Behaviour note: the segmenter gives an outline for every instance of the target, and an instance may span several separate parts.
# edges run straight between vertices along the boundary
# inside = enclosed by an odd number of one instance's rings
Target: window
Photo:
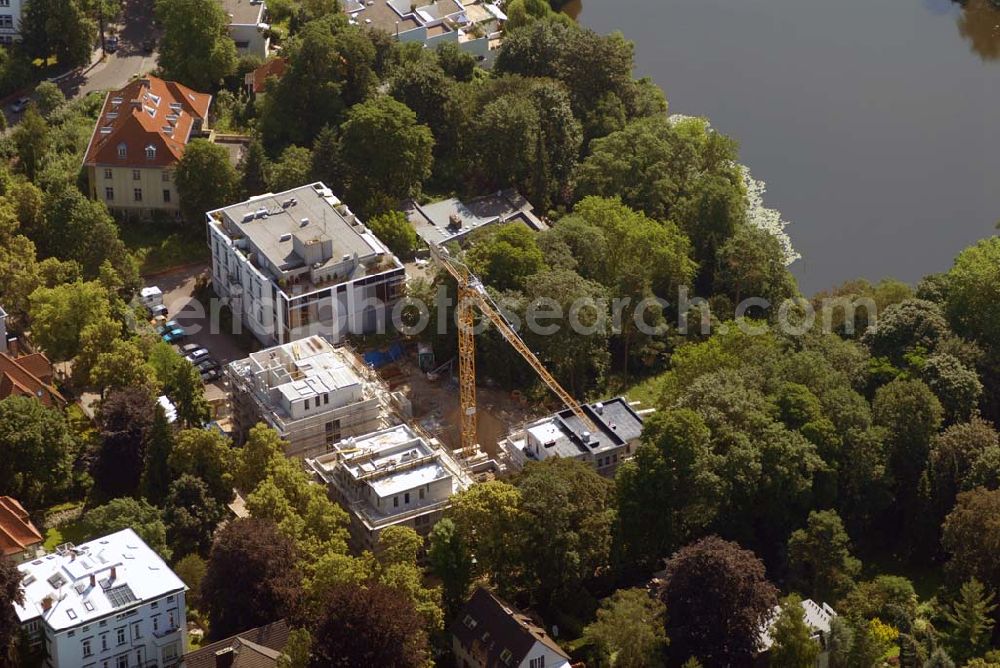
[[[310,407],[310,400],[308,399],[307,398],[304,402],[304,409],[308,411]]]
[[[175,629],[175,612],[175,610],[168,611],[168,629]]]
[[[70,609],[67,609],[67,615],[69,619],[73,620],[77,619],[77,614],[72,608],[68,608]]]
[[[404,495],[404,504],[409,504],[410,500],[410,496],[409,492],[406,492]]]
[[[164,189],[163,192],[163,199],[164,203],[170,203],[171,201],[171,191],[168,189]]]
[[[121,655],[116,658],[116,668],[129,668],[129,659],[127,655]]]
[[[477,621],[470,615],[466,614],[463,620],[464,625],[471,630],[475,629],[477,625]]]
[[[394,496],[393,499],[393,507],[398,507],[399,503],[399,501],[398,496]]]
[[[94,610],[94,606],[92,602],[88,601],[84,601],[84,606],[87,611],[90,612]]]
[[[10,5],[10,0],[0,0],[0,7],[9,7]]]
[[[75,636],[75,630],[70,630],[67,635],[72,638],[73,637]]]
[[[88,657],[92,655],[91,640],[89,639],[84,639],[82,642],[83,656]]]
[[[105,169],[104,170],[104,178],[106,179],[110,179],[113,177],[111,168],[107,168]]]
[[[133,640],[142,638],[141,622],[134,622],[132,625],[132,636]]]
[[[156,146],[148,145],[145,149],[146,157],[149,161],[155,159],[156,155]]]
[[[13,15],[5,14],[0,16],[0,29],[13,29],[14,26],[13,21]]]
[[[324,405],[328,405],[329,403],[329,393],[325,393],[327,394],[324,394]]]
[[[545,659],[544,655],[535,659],[530,659],[529,664],[529,668],[545,668]]]
[[[171,174],[168,170],[163,170],[161,174],[162,181],[165,182],[170,182],[171,180]]]
[[[141,171],[137,169],[133,169],[132,172],[132,179],[135,180],[141,180]]]
[[[113,200],[114,198],[114,191],[113,187],[106,187],[105,190],[105,194],[106,200]]]
[[[139,202],[143,201],[142,200],[142,189],[140,188],[134,188],[134,201]]]
[[[159,615],[156,615],[152,617],[152,628],[154,633],[158,632],[159,628]]]
[[[512,653],[506,648],[501,652],[500,657],[505,664],[510,665],[512,660]]]
[[[101,643],[101,650],[105,652],[108,648],[108,640],[106,632],[105,634],[100,635]]]
[[[123,158],[127,157],[127,147],[125,143],[120,143],[117,147],[118,157]]]
[[[424,488],[420,488],[419,491],[419,499],[422,500],[425,498],[425,492]]]
[[[117,645],[124,645],[126,642],[126,631],[125,627],[121,627],[116,629],[117,639]]]

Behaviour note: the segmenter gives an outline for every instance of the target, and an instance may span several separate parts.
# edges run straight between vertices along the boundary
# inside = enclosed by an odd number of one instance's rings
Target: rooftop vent
[[[244,223],[250,222],[250,221],[254,220],[255,216],[254,212],[249,212],[245,214],[244,215],[241,222]]]
[[[299,227],[303,227],[307,226],[310,222],[308,218],[302,218],[299,222]]]
[[[262,209],[258,209],[255,213],[255,217],[258,218],[266,218],[268,215],[268,210],[265,208],[260,208]]]
[[[603,413],[604,408],[604,404],[600,402],[599,402],[595,404],[594,405],[594,409],[597,414],[602,415]]]
[[[448,228],[460,229],[463,225],[461,217],[456,214],[451,214],[449,217],[449,221]]]
[[[286,234],[282,234],[279,238],[279,242],[283,242],[291,240],[292,236],[290,233],[284,233]]]
[[[297,202],[296,198],[292,197],[287,199],[282,202],[282,208],[285,209],[295,206]]]

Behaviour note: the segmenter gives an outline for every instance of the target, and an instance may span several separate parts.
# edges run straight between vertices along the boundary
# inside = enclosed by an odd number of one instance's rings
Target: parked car
[[[147,309],[150,318],[164,317],[164,318],[168,315],[168,311],[165,305],[160,304],[160,305],[149,307]]]
[[[119,44],[119,40],[117,36],[108,36],[105,41],[105,51],[108,53],[115,53],[118,49]]]
[[[162,340],[167,343],[176,343],[186,338],[187,334],[183,328],[179,327],[174,327],[162,334]]]
[[[11,110],[15,113],[20,113],[25,110],[31,101],[29,97],[21,97],[14,102],[11,106]]]
[[[222,371],[218,367],[199,373],[204,383],[211,382],[218,379],[222,376]]]
[[[187,355],[201,348],[200,344],[194,343],[189,343],[180,347],[180,352],[185,355]]]
[[[142,44],[143,52],[147,54],[151,54],[155,48],[155,41],[151,39],[145,39]]]
[[[193,364],[197,364],[206,359],[211,355],[205,347],[201,347],[184,356],[186,360]]]
[[[220,363],[213,358],[209,357],[196,363],[196,367],[197,367],[200,373],[204,373],[210,370],[220,368]]]
[[[179,324],[176,320],[170,320],[161,325],[157,329],[158,333],[162,335],[171,330],[181,328]]]

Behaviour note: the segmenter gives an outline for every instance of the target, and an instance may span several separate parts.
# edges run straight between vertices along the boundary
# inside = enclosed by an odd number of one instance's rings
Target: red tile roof
[[[0,552],[4,557],[18,554],[29,548],[42,542],[43,538],[40,532],[31,522],[27,512],[14,498],[3,495],[0,499]]]
[[[0,401],[10,396],[26,396],[35,397],[46,406],[65,405],[67,400],[51,385],[52,369],[49,360],[41,353],[14,358],[5,353],[0,353]]]
[[[212,95],[196,92],[181,84],[151,77],[134,80],[118,91],[111,91],[107,96],[88,148],[84,164],[135,167],[161,167],[173,165],[180,159],[191,133],[198,121],[206,122]],[[120,157],[119,148],[125,146],[125,157]]]
[[[277,57],[270,60],[254,70],[246,76],[246,83],[252,86],[252,93],[257,94],[264,92],[267,78],[272,77],[281,78],[287,69],[288,61],[285,57]]]

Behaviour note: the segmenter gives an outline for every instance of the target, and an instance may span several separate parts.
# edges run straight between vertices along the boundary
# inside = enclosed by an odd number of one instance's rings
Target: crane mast
[[[458,285],[458,303],[457,307],[459,358],[459,375],[461,422],[461,443],[463,456],[472,456],[477,450],[477,431],[474,320],[474,308],[478,308],[498,330],[504,338],[528,363],[547,386],[586,425],[596,433],[597,427],[572,395],[562,387],[493,304],[484,287],[466,265],[449,257],[447,250],[430,243],[432,258],[455,279]]]

